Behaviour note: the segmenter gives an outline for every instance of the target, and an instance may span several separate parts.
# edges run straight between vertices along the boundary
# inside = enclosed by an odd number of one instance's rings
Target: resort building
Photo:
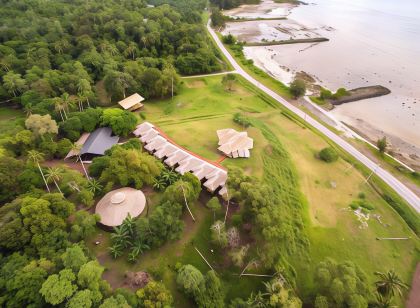
[[[239,132],[233,129],[229,128],[227,129],[218,130],[217,133],[219,140],[218,144],[219,146],[218,150],[222,152],[229,157],[234,158],[242,157],[246,158],[250,158],[250,152],[249,150],[253,148],[253,139],[247,136],[247,132]]]
[[[100,223],[105,226],[112,227],[118,226],[122,224],[125,218],[129,215],[134,218],[140,215],[143,211],[146,205],[146,198],[142,191],[128,187],[124,187],[107,193],[96,205],[95,213],[100,216]]]
[[[144,145],[144,149],[163,161],[167,166],[174,168],[175,171],[181,174],[188,172],[193,173],[202,183],[205,188],[212,193],[217,192],[221,195],[225,195],[227,191],[225,187],[227,179],[227,171],[221,166],[216,163],[207,160],[183,148],[175,143],[156,127],[152,124],[148,122],[143,122],[142,124],[138,125],[133,134],[137,136]]]
[[[144,106],[142,103],[145,99],[137,93],[134,94],[124,99],[117,103],[122,107],[122,108],[126,110],[133,111],[138,109]]]
[[[102,127],[97,129],[91,133],[84,133],[79,139],[76,143],[81,147],[81,148],[78,154],[76,150],[72,150],[66,155],[65,159],[78,155],[84,160],[90,160],[97,156],[101,156],[104,155],[105,151],[109,149],[119,141],[119,136],[112,136],[112,129],[108,127]]]

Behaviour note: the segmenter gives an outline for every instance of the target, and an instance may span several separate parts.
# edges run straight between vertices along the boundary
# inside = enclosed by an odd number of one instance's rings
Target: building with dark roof
[[[80,152],[76,154],[75,150],[71,150],[66,157],[67,158],[74,156],[79,155],[81,156],[83,160],[92,160],[95,156],[104,155],[105,151],[109,149],[119,141],[119,136],[112,136],[112,129],[108,127],[101,127],[89,134],[83,134],[80,139],[75,143],[82,147],[81,148]]]

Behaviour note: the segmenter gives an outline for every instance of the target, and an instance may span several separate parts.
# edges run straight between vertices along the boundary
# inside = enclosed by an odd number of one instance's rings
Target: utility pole
[[[172,88],[171,92],[172,96],[172,101],[174,98],[174,75],[172,75]]]

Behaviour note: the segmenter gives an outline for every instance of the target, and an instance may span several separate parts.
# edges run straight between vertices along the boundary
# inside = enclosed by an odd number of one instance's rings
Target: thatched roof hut
[[[146,199],[142,191],[134,189],[129,187],[125,187],[109,192],[100,200],[96,206],[95,213],[100,216],[100,223],[106,226],[113,227],[121,225],[129,213],[132,218],[139,216],[143,211],[146,205]]]

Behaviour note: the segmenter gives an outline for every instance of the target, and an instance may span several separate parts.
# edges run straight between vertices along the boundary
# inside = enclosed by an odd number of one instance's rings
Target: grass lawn
[[[239,130],[244,130],[232,121],[233,113],[242,112],[259,125],[246,129],[255,142],[250,159],[226,159],[221,163],[225,166],[235,165],[242,168],[249,174],[255,175],[266,181],[271,167],[277,168],[276,159],[271,153],[272,147],[280,145],[287,151],[291,161],[290,168],[298,179],[297,189],[304,194],[302,215],[310,245],[307,253],[309,262],[301,262],[291,256],[289,260],[297,270],[297,282],[299,295],[305,299],[313,288],[312,276],[315,265],[326,257],[333,257],[338,261],[353,260],[363,268],[372,283],[374,279],[373,272],[395,269],[406,282],[410,282],[415,264],[419,259],[417,237],[391,207],[368,185],[364,184],[364,176],[342,157],[335,163],[327,164],[315,157],[318,151],[329,144],[323,138],[286,115],[276,104],[240,79],[232,92],[226,91],[221,84],[222,75],[204,78],[184,79],[180,92],[174,99],[147,101],[142,112],[148,121],[158,126],[175,141],[186,148],[210,160],[219,160],[216,130],[230,127]],[[177,262],[192,264],[204,272],[209,268],[194,250],[197,246],[219,273],[224,281],[228,300],[238,296],[247,297],[251,290],[262,287],[260,278],[239,278],[233,275],[241,270],[225,266],[227,262],[226,252],[211,252],[212,246],[209,240],[209,227],[213,221],[212,214],[204,207],[202,199],[193,209],[198,221],[192,224],[190,217],[185,216],[186,227],[182,239],[146,254],[134,265],[125,261],[125,256],[113,261],[106,250],[109,233],[101,231],[103,240],[100,246],[89,244],[101,262],[108,268],[109,276],[122,280],[124,272],[146,269],[153,273],[155,268],[161,271],[160,276],[172,291],[179,306],[188,306],[191,302],[176,290],[174,266]],[[368,202],[375,206],[366,228],[362,228],[354,213],[347,209],[350,202],[358,198],[360,192],[364,193]],[[376,237],[411,237],[406,241],[377,241]],[[381,224],[372,214],[380,215]],[[285,181],[279,173],[276,179]]]

